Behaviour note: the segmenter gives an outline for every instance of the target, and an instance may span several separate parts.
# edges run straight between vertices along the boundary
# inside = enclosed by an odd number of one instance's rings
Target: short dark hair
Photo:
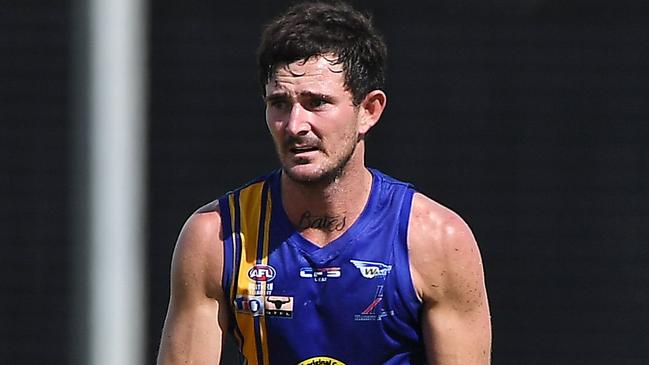
[[[337,56],[335,63],[342,64],[345,78],[345,86],[352,94],[354,104],[358,106],[370,91],[384,88],[387,48],[382,36],[374,27],[370,18],[343,2],[335,2],[306,2],[295,5],[269,23],[264,29],[258,52],[258,67],[262,93],[265,94],[265,86],[273,76],[277,66],[331,53]]]

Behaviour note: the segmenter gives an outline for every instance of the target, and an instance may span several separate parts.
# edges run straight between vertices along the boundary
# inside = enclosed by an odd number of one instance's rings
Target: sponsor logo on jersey
[[[270,282],[275,278],[276,274],[276,270],[270,265],[265,265],[259,264],[252,267],[248,272],[249,278],[255,281]]]
[[[271,282],[265,282],[257,281],[254,283],[250,283],[248,286],[249,295],[254,295],[258,296],[265,295],[271,295],[272,293],[273,287],[273,283]]]
[[[248,313],[255,317],[264,315],[264,298],[261,296],[254,296],[240,295],[235,298],[234,303],[234,307],[237,312]]]
[[[272,317],[291,318],[293,317],[293,306],[294,300],[292,296],[265,296],[239,295],[234,299],[234,307],[237,312],[250,314],[255,317],[262,316]]]
[[[392,265],[388,265],[383,263],[357,260],[349,260],[357,268],[358,268],[362,276],[366,278],[371,279],[378,277],[385,277],[391,271]]]
[[[305,278],[313,278],[315,282],[325,282],[329,278],[337,278],[341,276],[341,267],[314,268],[310,267],[302,267],[300,270],[300,277]]]
[[[313,357],[303,361],[297,364],[298,365],[346,365],[342,361],[338,360],[328,357],[321,356],[319,357]]]
[[[387,311],[384,309],[382,304],[383,300],[383,285],[378,285],[376,293],[374,298],[372,301],[361,313],[354,316],[354,321],[379,321],[388,316],[394,315],[394,310]]]
[[[294,301],[292,296],[267,296],[265,299],[265,316],[271,317],[292,318],[293,314],[293,305]]]

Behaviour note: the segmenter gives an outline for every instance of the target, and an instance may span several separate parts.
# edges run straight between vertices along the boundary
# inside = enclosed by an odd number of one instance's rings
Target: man
[[[490,320],[480,256],[473,235],[459,216],[404,184],[364,165],[365,137],[379,119],[387,103],[383,89],[386,46],[368,19],[345,4],[305,3],[293,7],[266,27],[259,51],[259,65],[266,110],[266,120],[276,148],[281,168],[232,192],[198,210],[188,219],[179,237],[172,264],[171,297],[159,357],[159,364],[217,364],[226,332],[233,334],[247,364],[488,364],[490,357]]]

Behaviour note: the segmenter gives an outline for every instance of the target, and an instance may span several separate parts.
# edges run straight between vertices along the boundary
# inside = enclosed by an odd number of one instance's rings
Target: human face
[[[351,92],[345,88],[342,65],[332,63],[333,56],[320,56],[294,62],[287,65],[279,65],[266,87],[266,120],[275,144],[278,156],[284,172],[292,180],[302,184],[328,182],[341,175],[354,155],[359,138],[359,108],[353,105]]]

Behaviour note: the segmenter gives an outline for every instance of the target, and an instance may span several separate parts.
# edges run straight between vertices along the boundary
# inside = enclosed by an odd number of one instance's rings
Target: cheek
[[[340,142],[346,141],[356,136],[360,127],[358,123],[357,115],[352,111],[348,111],[341,114],[339,118],[340,124],[337,126],[336,131],[339,136]]]
[[[276,134],[280,130],[281,124],[279,117],[277,113],[266,111],[265,115],[266,123],[267,127],[272,134]]]
[[[276,134],[281,134],[286,126],[287,116],[286,114],[281,112],[275,111],[266,111],[266,124],[271,133]]]
[[[267,119],[266,125],[274,142],[277,143],[282,139],[281,132],[281,128],[279,128],[280,124],[276,122],[268,121]]]
[[[274,141],[279,144],[279,142],[283,140],[281,131],[280,129],[272,128],[273,127],[269,128],[271,136]]]
[[[269,129],[273,129],[273,125],[276,124],[276,117],[273,112],[271,112],[267,110],[265,113],[265,117],[266,123]]]
[[[338,151],[339,153],[343,153],[350,148],[349,146],[356,143],[357,127],[354,123],[354,121],[348,119],[343,123],[339,123],[332,125],[325,131],[321,131],[322,138],[324,145],[329,147],[333,151]]]

